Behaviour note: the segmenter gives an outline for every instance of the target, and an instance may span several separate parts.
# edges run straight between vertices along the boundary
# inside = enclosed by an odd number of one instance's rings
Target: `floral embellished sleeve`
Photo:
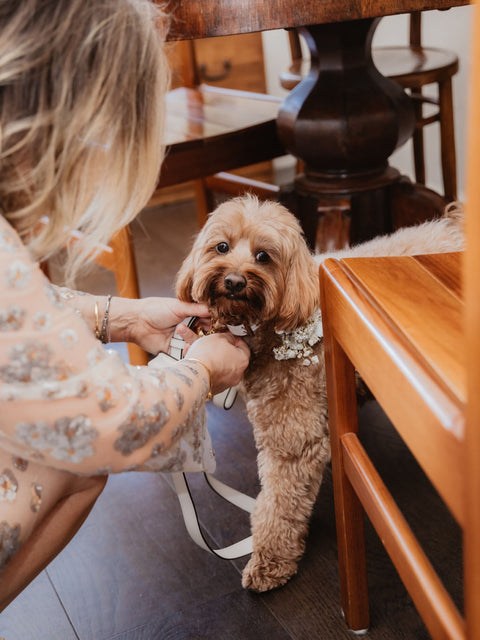
[[[0,407],[2,414],[0,425],[0,447],[20,457],[53,467],[83,474],[106,473],[127,470],[173,470],[181,468],[184,454],[180,442],[187,437],[192,445],[194,459],[203,457],[201,449],[205,427],[205,399],[208,392],[207,371],[191,360],[158,369],[125,365],[118,354],[104,349],[81,317],[69,308],[30,257],[15,232],[0,215]]]

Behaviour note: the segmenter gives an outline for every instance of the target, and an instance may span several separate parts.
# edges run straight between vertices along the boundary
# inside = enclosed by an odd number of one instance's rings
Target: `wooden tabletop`
[[[275,2],[268,0],[170,0],[167,8],[173,17],[169,40],[193,39],[309,25],[379,17],[421,10],[442,9],[469,4],[468,0],[279,0]]]

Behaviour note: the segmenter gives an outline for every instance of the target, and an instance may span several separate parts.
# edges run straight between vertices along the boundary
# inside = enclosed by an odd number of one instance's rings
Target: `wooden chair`
[[[369,627],[362,506],[370,518],[427,627],[434,638],[462,638],[463,621],[420,546],[368,456],[358,436],[354,371],[357,370],[460,524],[465,525],[464,482],[464,435],[466,398],[460,267],[461,259],[459,253],[418,257],[349,259],[338,261],[327,261],[321,272],[329,410],[342,602],[348,624],[356,631]]]
[[[474,37],[473,104],[470,115],[467,191],[467,254],[440,254],[416,257],[327,260],[320,271],[329,408],[340,577],[343,607],[348,625],[356,631],[369,626],[365,552],[363,532],[363,509],[371,520],[428,629],[434,639],[480,640],[480,400],[478,390],[480,386],[480,297],[478,293],[478,275],[480,271],[480,188],[478,177],[480,161],[480,14],[476,6]],[[355,369],[360,374],[463,530],[465,616],[460,614],[365,451],[358,435],[355,390]]]
[[[456,158],[454,127],[454,115],[452,93],[452,78],[457,72],[459,67],[458,58],[454,53],[447,50],[422,46],[421,33],[421,12],[410,13],[410,37],[408,46],[373,47],[373,61],[382,74],[398,82],[404,89],[408,90],[413,99],[417,118],[413,141],[415,178],[418,183],[425,185],[425,162],[423,128],[438,121],[440,132],[440,154],[445,198],[449,201],[456,200],[457,194]],[[281,86],[289,90],[296,86],[309,70],[309,61],[303,59],[298,32],[292,30],[289,34],[292,63],[288,70],[280,75]],[[430,84],[437,84],[437,97],[428,97],[422,93],[422,87]],[[426,104],[436,106],[434,112],[428,115],[423,112]]]

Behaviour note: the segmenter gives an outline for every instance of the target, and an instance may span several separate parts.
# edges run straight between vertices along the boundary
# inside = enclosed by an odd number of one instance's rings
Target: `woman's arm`
[[[201,342],[195,357],[209,356],[207,368],[199,361],[187,359],[152,372],[148,367],[131,367],[124,364],[117,353],[106,351],[92,334],[92,329],[54,289],[30,257],[14,232],[0,228],[0,404],[2,411],[0,446],[15,455],[56,468],[82,474],[104,473],[146,468],[160,470],[182,455],[179,446],[182,436],[197,434],[204,426],[205,401],[211,384],[208,368],[215,370],[215,359],[227,361],[232,371],[239,376],[248,363],[248,355],[234,346],[229,336],[208,336],[217,346],[213,357]],[[195,446],[200,446],[200,438],[193,438]]]
[[[187,317],[194,316],[207,319],[210,315],[205,305],[181,302],[175,298],[157,297],[152,297],[140,299],[130,299],[115,296],[108,302],[108,335],[111,342],[134,342],[149,353],[156,354],[162,351],[167,352],[170,341],[177,325]],[[61,299],[70,307],[80,313],[94,334],[96,329],[101,330],[103,321],[107,307],[107,296],[97,296],[61,287],[55,286]]]

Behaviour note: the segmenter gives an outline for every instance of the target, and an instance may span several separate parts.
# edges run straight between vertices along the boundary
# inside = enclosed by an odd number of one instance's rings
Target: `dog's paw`
[[[251,558],[245,567],[242,574],[242,587],[258,592],[267,591],[284,585],[297,571],[297,562],[292,560],[288,560],[271,557],[265,557],[260,553],[254,552]]]

